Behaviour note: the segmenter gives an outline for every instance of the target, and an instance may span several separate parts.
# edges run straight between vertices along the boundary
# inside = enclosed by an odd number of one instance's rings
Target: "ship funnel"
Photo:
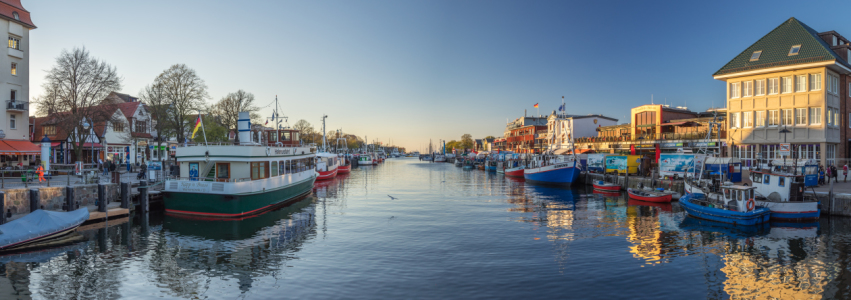
[[[240,144],[252,144],[253,142],[251,138],[250,125],[250,112],[239,112],[238,117],[238,133]]]

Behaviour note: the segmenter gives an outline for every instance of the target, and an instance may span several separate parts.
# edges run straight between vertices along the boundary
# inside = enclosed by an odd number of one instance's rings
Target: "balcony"
[[[591,137],[577,138],[576,143],[600,143],[623,142],[640,142],[661,141],[684,140],[702,140],[707,139],[707,134],[706,130],[701,132],[687,133],[671,133],[649,134],[633,138],[629,136],[613,137]],[[716,130],[708,139],[712,140],[717,139],[725,140],[727,135],[727,131],[723,131],[719,134]]]
[[[9,111],[20,111],[24,112],[28,111],[28,108],[29,104],[27,101],[15,100],[7,100],[6,110]]]

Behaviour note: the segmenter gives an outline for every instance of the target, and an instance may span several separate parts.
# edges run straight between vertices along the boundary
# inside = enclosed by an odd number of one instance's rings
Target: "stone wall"
[[[2,190],[6,193],[5,208],[13,214],[26,213],[30,213],[30,200],[29,189],[24,188],[22,189],[8,189]],[[61,211],[66,199],[66,191],[65,187],[38,187],[40,200],[39,207],[48,210]],[[75,202],[79,203],[80,207],[91,205],[96,205],[98,184],[92,184],[90,185],[84,185],[74,186]],[[120,186],[117,184],[106,184],[106,197],[108,202],[120,201]]]

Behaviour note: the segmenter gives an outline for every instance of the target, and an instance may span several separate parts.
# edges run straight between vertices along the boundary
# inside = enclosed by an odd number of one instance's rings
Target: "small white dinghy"
[[[66,212],[38,210],[32,212],[25,216],[0,226],[0,251],[7,250],[33,243],[39,242],[62,236],[73,231],[89,218],[89,213],[87,208],[81,208],[74,211]]]

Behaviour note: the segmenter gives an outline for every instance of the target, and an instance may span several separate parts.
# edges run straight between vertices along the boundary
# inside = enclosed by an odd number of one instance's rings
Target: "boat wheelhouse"
[[[818,186],[818,164],[813,160],[776,159],[772,161],[772,169],[766,169],[752,170],[750,175],[752,184],[756,189],[756,204],[771,209],[771,219],[778,221],[792,221],[797,222],[818,220],[820,213],[818,199],[812,195],[805,195],[805,188]]]
[[[756,225],[768,222],[772,212],[767,208],[756,205],[754,198],[754,187],[733,185],[723,185],[725,186],[703,187],[693,186],[696,191],[680,198],[680,204],[689,216],[701,219],[738,225]],[[704,188],[708,191],[703,193]],[[689,183],[689,178],[685,180]]]

